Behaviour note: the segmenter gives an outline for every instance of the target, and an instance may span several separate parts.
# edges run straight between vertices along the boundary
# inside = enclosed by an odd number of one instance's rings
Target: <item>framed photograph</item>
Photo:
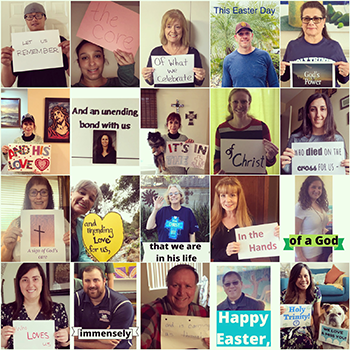
[[[50,294],[53,295],[69,295],[69,288],[70,263],[47,263],[46,266],[46,273],[49,286]]]
[[[303,119],[303,113],[304,107],[300,107],[302,108],[299,108],[298,113],[298,121],[304,120]]]
[[[344,109],[348,107],[349,107],[349,95],[341,99],[340,100],[340,109]]]
[[[45,122],[44,137],[44,141],[50,143],[57,142],[70,143],[70,137],[69,98],[45,98]]]
[[[102,130],[93,130],[93,164],[116,164],[116,144],[117,144],[116,140],[117,136],[116,135],[116,131],[110,130],[106,131]]]
[[[1,127],[8,128],[20,128],[21,106],[21,99],[19,98],[1,98]]]

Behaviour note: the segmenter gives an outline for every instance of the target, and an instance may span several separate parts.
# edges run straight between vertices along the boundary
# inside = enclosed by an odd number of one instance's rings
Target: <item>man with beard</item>
[[[75,301],[74,310],[75,316],[74,325],[83,329],[127,329],[132,326],[134,318],[134,312],[131,302],[124,296],[106,286],[106,279],[103,272],[98,266],[91,265],[84,268],[82,275],[83,289],[75,293]],[[75,340],[75,348],[86,349],[110,349],[114,348],[123,349],[129,349],[131,345],[131,340],[109,339],[79,339],[76,335]]]
[[[217,306],[217,310],[230,310],[234,311],[238,310],[264,310],[265,306],[264,302],[247,296],[242,291],[243,284],[241,277],[238,272],[232,271],[228,271],[224,276],[222,280],[224,290],[228,297],[221,303]]]
[[[52,125],[48,128],[48,134],[49,138],[56,139],[69,139],[69,113],[68,113],[66,108],[61,106],[56,106],[52,108],[50,113],[50,117],[52,121]]]

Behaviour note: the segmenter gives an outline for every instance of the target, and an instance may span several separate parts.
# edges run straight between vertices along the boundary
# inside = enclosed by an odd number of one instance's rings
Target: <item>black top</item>
[[[101,154],[94,155],[93,162],[94,163],[112,164],[116,164],[116,151],[113,149],[112,151],[105,156],[104,156]]]

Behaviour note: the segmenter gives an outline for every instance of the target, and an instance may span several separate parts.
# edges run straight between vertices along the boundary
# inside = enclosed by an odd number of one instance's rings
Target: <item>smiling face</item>
[[[175,187],[171,187],[169,190],[168,199],[169,197],[169,202],[171,206],[180,204],[181,200],[181,194],[177,188]]]
[[[310,104],[308,116],[311,122],[312,126],[312,133],[315,135],[322,135],[324,134],[324,130],[325,120],[326,120],[328,111],[327,110],[327,106],[325,101],[323,98],[320,98],[316,99]]]
[[[173,19],[175,20],[171,20],[166,24],[165,29],[165,38],[167,39],[168,43],[181,45],[182,33],[183,31],[181,23],[178,19]]]
[[[220,192],[219,196],[220,200],[220,204],[223,209],[227,212],[236,211],[238,202],[238,196],[237,189],[231,189],[233,190],[224,191]]]
[[[321,197],[322,193],[323,185],[322,187],[322,182],[318,180],[316,180],[311,183],[308,189],[308,194],[312,201],[315,201]]]
[[[167,124],[168,130],[172,135],[177,134],[178,131],[180,127],[180,124],[178,120],[176,119],[172,119],[170,120],[169,120]]]
[[[235,301],[239,299],[241,297],[243,284],[242,283],[238,277],[234,274],[229,274],[231,275],[226,276],[224,282],[224,290],[228,297],[230,301]]]
[[[31,206],[31,209],[41,210],[47,208],[49,199],[49,191],[45,184],[35,184],[30,188],[29,193],[29,198]]]
[[[93,269],[92,271],[88,272],[84,271],[83,274],[83,288],[85,293],[87,294],[94,305],[98,304],[103,298],[105,293],[105,284],[106,280],[102,278],[100,271],[97,269]]]
[[[304,267],[303,267],[300,272],[298,277],[296,283],[297,288],[302,291],[306,291],[310,284],[310,276],[308,270]]]
[[[86,214],[92,207],[93,206],[97,196],[95,189],[91,188],[85,188],[83,187],[71,193],[71,209],[75,216],[78,216]]]
[[[100,47],[91,43],[86,43],[80,49],[78,57],[78,61],[81,71],[83,75],[84,79],[94,81],[102,78],[105,60],[104,56],[103,51]]]
[[[307,25],[306,23],[302,23],[302,29],[305,35],[306,39],[309,37],[313,37],[313,39],[321,40],[322,38],[322,31],[325,25],[326,19],[324,18],[325,19],[321,19],[320,23],[316,24],[312,21],[310,21]],[[322,14],[320,10],[316,8],[305,8],[303,12],[302,17],[307,17],[311,18],[318,17],[322,17]]]
[[[253,34],[250,30],[246,29],[242,29],[234,36],[236,41],[238,44],[240,49],[245,50],[249,50],[252,48],[252,44]]]
[[[173,314],[181,315],[187,315],[189,305],[193,300],[196,290],[196,279],[194,274],[192,271],[185,269],[181,269],[173,275],[172,279],[168,283],[168,287],[167,296],[172,307]]]
[[[42,292],[43,282],[40,273],[38,269],[39,268],[34,268],[30,270],[24,275],[23,275],[19,282],[19,284],[20,290],[23,296],[25,301],[35,301],[35,300],[40,298],[41,290]]]
[[[38,19],[35,17],[36,13],[32,13],[30,14],[25,15],[28,16],[33,16],[33,18],[32,20],[28,20],[26,17],[26,23],[30,31],[37,31],[44,30],[45,28],[45,24],[46,18],[44,14],[41,19]]]
[[[109,140],[108,136],[107,135],[103,135],[101,139],[101,144],[103,148],[108,148]]]
[[[35,124],[31,121],[27,120],[22,123],[22,129],[24,133],[24,136],[29,137],[33,134],[35,128]]]
[[[246,116],[248,111],[250,107],[249,95],[248,95],[243,91],[236,91],[232,96],[230,100],[230,107],[234,115],[240,117]]]

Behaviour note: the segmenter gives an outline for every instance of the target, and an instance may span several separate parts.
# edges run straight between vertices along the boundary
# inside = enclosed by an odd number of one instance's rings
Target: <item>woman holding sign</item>
[[[83,243],[82,232],[83,224],[83,220],[82,216],[84,215],[94,207],[97,207],[99,202],[102,198],[102,194],[100,189],[97,184],[89,180],[81,180],[73,189],[71,193],[71,229],[72,233],[71,252],[72,261],[87,262],[92,262],[93,260],[89,258],[87,254]]]
[[[313,62],[334,63],[336,70],[337,87],[339,82],[344,85],[349,79],[349,64],[339,43],[331,39],[326,28],[326,19],[328,15],[324,5],[318,1],[308,1],[301,6],[300,11],[302,25],[300,34],[298,38],[288,43],[283,59],[280,65],[281,80],[286,81],[290,79],[290,63],[294,61],[299,62]]]
[[[333,108],[330,99],[326,93],[320,93],[318,92],[311,95],[308,99],[303,110],[303,121],[299,128],[293,131],[288,141],[287,147],[284,151],[280,158],[281,160],[281,164],[282,172],[290,175],[292,171],[291,166],[292,159],[295,155],[292,145],[293,143],[302,142],[329,142],[331,141],[342,142],[345,156],[347,157],[347,152],[345,146],[345,142],[341,134],[337,130],[333,112]],[[349,174],[349,158],[342,161],[340,165],[345,168],[346,174]]]
[[[177,9],[173,9],[166,12],[162,17],[160,37],[162,45],[153,49],[151,53],[146,67],[142,68],[142,74],[145,80],[150,85],[154,85],[156,87],[187,87],[202,86],[205,76],[205,70],[203,69],[199,52],[193,47],[189,46],[190,41],[187,20],[181,11]],[[152,65],[152,56],[175,56],[178,55],[194,55],[194,66],[193,70],[194,74],[194,83],[184,83],[172,84],[170,83],[154,84],[154,80],[153,73],[155,69]]]
[[[287,310],[283,304],[311,304],[312,306],[311,326],[287,328],[281,328],[281,349],[317,349],[318,347],[316,341],[318,337],[319,319],[321,312],[320,307],[322,296],[318,287],[314,285],[312,274],[308,266],[302,263],[295,264],[290,272],[287,290],[282,290],[280,302],[280,315],[284,314]],[[315,325],[315,334],[312,330],[312,325]]]
[[[321,235],[327,232],[326,226],[329,221],[328,215],[327,215],[329,202],[328,202],[327,193],[323,182],[319,176],[308,176],[305,180],[300,188],[298,202],[295,208],[295,234],[310,234]],[[327,261],[327,257],[323,257],[323,247],[295,247],[296,261],[310,262]]]
[[[217,129],[215,139],[214,170],[214,174],[225,174],[225,172],[221,166],[221,141],[225,139],[235,140],[244,139],[262,140],[266,156],[266,166],[270,167],[274,165],[276,161],[276,156],[279,148],[272,143],[269,128],[265,123],[248,114],[249,109],[252,101],[252,97],[250,93],[247,89],[238,88],[236,89],[232,89],[228,98],[228,107],[229,115],[224,123],[220,124]]]
[[[253,219],[250,214],[246,201],[242,185],[236,177],[224,177],[216,184],[215,188],[214,201],[211,212],[211,258],[215,261],[236,261],[245,262],[250,260],[238,259],[238,254],[240,250],[240,242],[237,242],[235,230],[241,227],[248,227],[254,225]],[[274,234],[279,237],[279,226],[275,226]]]
[[[104,53],[104,49],[100,46],[94,44],[86,40],[82,40],[76,48],[77,61],[81,72],[81,76],[79,82],[74,84],[73,87],[139,87],[139,79],[134,76],[134,66],[135,64],[133,54],[118,49],[113,52],[118,65],[117,77],[105,78],[103,74],[104,67],[107,62]]]
[[[39,210],[54,209],[53,190],[48,180],[42,176],[32,176],[26,185],[23,206],[23,210]],[[21,261],[21,239],[23,230],[21,228],[21,218],[20,216],[13,220],[3,235],[1,243],[1,261],[6,262],[17,261]],[[66,246],[66,261],[69,261],[69,247],[70,243],[69,222],[65,219],[64,227],[65,233],[62,238]]]
[[[2,305],[1,316],[1,348],[13,349],[15,329],[13,326],[13,320],[25,320],[29,321],[42,320],[53,320],[55,331],[53,335],[55,339],[55,348],[69,347],[69,329],[68,318],[64,304],[53,302],[51,298],[46,277],[43,269],[39,263],[24,263],[18,268],[15,280],[15,301],[11,303]],[[28,333],[22,341],[24,343],[29,343]],[[47,340],[48,335],[44,333],[45,340]]]

